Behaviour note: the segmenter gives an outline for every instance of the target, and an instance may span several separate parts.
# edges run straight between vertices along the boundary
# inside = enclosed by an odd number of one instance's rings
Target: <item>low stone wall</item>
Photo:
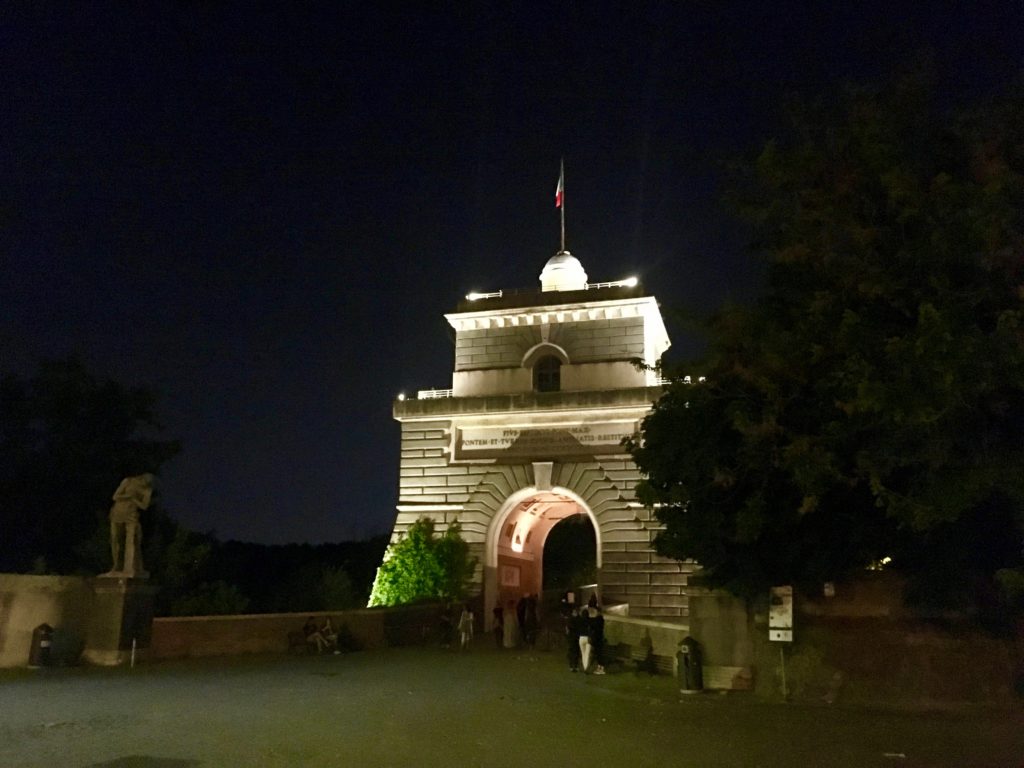
[[[154,619],[149,657],[154,659],[271,653],[283,653],[289,650],[289,633],[300,632],[307,618],[311,616],[319,623],[324,617],[330,617],[335,630],[343,635],[347,633],[359,648],[375,648],[423,643],[436,636],[439,623],[439,607],[431,604],[422,605],[329,612],[190,617],[163,617]]]
[[[13,574],[0,574],[0,667],[17,667],[28,665],[33,630],[45,622],[56,629],[52,651],[55,663],[74,663],[77,659],[86,635],[90,608],[92,601],[92,589],[87,579],[81,577]]]
[[[652,673],[675,674],[675,655],[679,648],[679,644],[690,632],[687,624],[665,622],[619,615],[610,611],[605,613],[605,632],[607,652],[616,658],[626,662],[636,664]]]
[[[689,622],[692,636],[701,646],[704,688],[723,690],[750,690],[754,684],[755,651],[753,637],[752,618],[745,601],[723,592],[704,590],[691,590]]]

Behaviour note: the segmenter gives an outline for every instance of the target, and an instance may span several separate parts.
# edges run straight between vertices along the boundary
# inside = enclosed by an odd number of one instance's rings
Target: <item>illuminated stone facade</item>
[[[421,391],[416,399],[399,399],[394,402],[394,416],[401,424],[400,493],[393,540],[423,515],[436,519],[440,531],[457,520],[480,565],[476,577],[487,606],[542,589],[544,539],[553,526],[570,515],[588,514],[596,532],[599,587],[604,604],[627,604],[629,615],[667,618],[687,616],[686,582],[694,566],[656,556],[651,545],[659,526],[650,512],[637,503],[633,492],[640,474],[619,441],[634,431],[662,390],[650,368],[670,345],[656,300],[631,284],[588,285],[578,260],[563,252],[548,262],[546,290],[465,300],[447,319],[455,332],[455,363],[451,389]]]

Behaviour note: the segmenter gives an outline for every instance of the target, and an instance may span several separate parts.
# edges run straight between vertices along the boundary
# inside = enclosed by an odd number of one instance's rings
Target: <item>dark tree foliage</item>
[[[366,541],[317,544],[270,545],[233,541],[216,544],[206,567],[207,577],[237,585],[250,601],[249,610],[256,613],[269,612],[337,610],[366,606],[374,575],[388,543],[388,536],[379,536]]]
[[[94,378],[75,360],[43,362],[35,375],[28,379],[6,374],[0,381],[0,570],[20,572],[34,569],[65,573],[83,567],[77,547],[94,535],[98,525],[104,524],[114,490],[123,477],[144,472],[158,473],[160,466],[179,451],[176,442],[154,439],[159,429],[154,410],[157,396],[143,388],[129,388],[115,382]]]
[[[881,90],[848,89],[830,104],[795,107],[787,130],[739,170],[732,197],[755,231],[755,249],[768,263],[767,291],[753,306],[725,308],[710,320],[708,354],[685,372],[707,377],[699,384],[674,383],[657,404],[629,449],[648,478],[637,491],[666,526],[657,543],[664,555],[699,560],[709,583],[749,596],[774,583],[821,584],[887,556],[914,578],[913,594],[947,606],[967,607],[992,589],[994,573],[1013,583],[1022,561],[1024,471],[1024,106],[1020,88],[972,109],[951,110],[938,99],[926,76],[911,76]]]

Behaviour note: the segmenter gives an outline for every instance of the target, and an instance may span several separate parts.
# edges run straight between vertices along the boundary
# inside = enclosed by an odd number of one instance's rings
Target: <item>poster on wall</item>
[[[503,565],[501,569],[501,586],[506,587],[520,587],[520,568],[517,566]]]
[[[772,587],[770,591],[769,614],[769,640],[776,642],[793,642],[793,591],[792,586]]]

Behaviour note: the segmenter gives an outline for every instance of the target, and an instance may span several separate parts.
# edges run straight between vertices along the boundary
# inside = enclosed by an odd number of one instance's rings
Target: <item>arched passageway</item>
[[[500,521],[491,530],[484,590],[488,614],[494,605],[518,601],[524,594],[541,594],[545,588],[558,589],[560,584],[552,583],[585,574],[596,582],[600,564],[596,530],[589,511],[584,504],[567,491],[557,490],[530,492],[521,498],[510,498],[504,514],[497,517]],[[560,526],[553,551],[554,565],[552,578],[545,578],[546,544],[555,526]],[[582,538],[578,541],[568,541],[574,534]]]
[[[580,586],[596,583],[597,579],[596,537],[593,525],[589,518],[583,513],[564,518],[551,528],[544,543],[542,588],[545,593],[555,592],[560,593]]]

